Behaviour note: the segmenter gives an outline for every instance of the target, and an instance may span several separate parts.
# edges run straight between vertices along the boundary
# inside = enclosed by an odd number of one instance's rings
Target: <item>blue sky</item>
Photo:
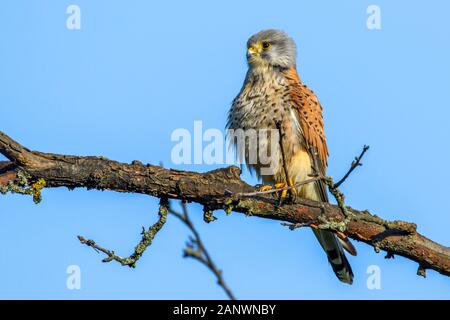
[[[103,156],[125,162],[133,160],[204,172],[218,165],[172,165],[170,155],[173,144],[169,137],[177,127],[192,130],[194,121],[202,120],[204,128],[223,128],[230,103],[240,88],[246,71],[245,42],[250,35],[264,28],[283,28],[295,39],[299,47],[298,68],[301,77],[317,94],[322,102],[330,151],[329,174],[337,178],[344,174],[350,162],[365,143],[371,146],[362,166],[342,187],[349,205],[359,209],[368,209],[386,218],[415,221],[423,234],[440,243],[449,244],[450,205],[447,201],[450,153],[449,148],[450,28],[447,21],[450,5],[447,1],[276,1],[191,1],[153,2],[147,1],[3,1],[0,11],[0,129],[30,148],[48,152]],[[0,298],[137,298],[221,299],[226,297],[216,285],[213,277],[200,263],[180,257],[189,231],[172,217],[134,270],[100,262],[103,256],[78,243],[77,234],[90,238],[122,255],[130,254],[140,236],[141,227],[156,220],[157,200],[147,196],[96,191],[53,189],[44,191],[42,204],[34,205],[30,198],[17,195],[0,196]],[[202,220],[200,206],[190,205],[191,214],[209,249],[238,298],[306,299],[311,298],[450,298],[450,279],[429,270],[426,279],[416,276],[417,265],[400,257],[388,261],[364,244],[355,243],[360,255],[349,258],[355,273],[354,286],[345,286],[336,280],[310,230],[289,231],[277,222],[217,212],[218,221],[207,225]],[[71,3],[81,7],[81,30],[68,30],[66,9]],[[381,30],[368,30],[366,9],[371,3],[381,7]],[[77,264],[81,270],[81,290],[68,290],[66,268]],[[382,289],[368,290],[366,269],[373,264],[380,267]],[[251,183],[257,181],[245,173],[243,178]]]

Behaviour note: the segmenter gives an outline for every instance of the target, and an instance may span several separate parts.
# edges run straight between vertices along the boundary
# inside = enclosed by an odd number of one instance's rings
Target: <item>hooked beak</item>
[[[262,50],[262,46],[260,45],[252,45],[248,47],[247,54],[247,58],[249,62],[255,61],[256,58],[259,57]]]

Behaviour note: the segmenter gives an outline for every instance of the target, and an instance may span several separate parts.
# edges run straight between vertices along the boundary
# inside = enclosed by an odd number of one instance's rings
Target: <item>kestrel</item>
[[[328,151],[325,135],[321,104],[315,94],[300,80],[296,67],[296,43],[283,31],[270,29],[262,31],[250,37],[247,44],[247,53],[248,71],[242,89],[234,100],[230,109],[227,124],[228,129],[256,130],[267,129],[282,131],[282,149],[279,143],[273,144],[267,135],[259,135],[257,143],[245,143],[245,147],[237,150],[238,156],[245,160],[251,171],[255,171],[266,185],[295,184],[311,178],[314,174],[326,175]],[[326,254],[334,272],[340,281],[351,284],[353,280],[352,270],[343,249],[356,256],[356,250],[347,238],[337,237],[335,233],[312,227],[313,231]],[[326,187],[322,181],[316,181],[298,187],[295,191],[299,197],[322,202],[328,202]],[[249,152],[267,152],[275,164],[270,174],[264,174],[262,169],[267,163],[249,161]],[[287,181],[285,171],[287,171],[288,178],[293,181]],[[271,150],[259,150],[264,147]]]

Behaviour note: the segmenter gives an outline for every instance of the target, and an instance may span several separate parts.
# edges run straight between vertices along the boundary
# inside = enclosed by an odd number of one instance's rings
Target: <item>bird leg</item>
[[[273,186],[269,185],[262,185],[259,189],[260,192],[263,192],[268,191],[273,189]]]
[[[273,190],[274,194],[276,191],[277,193],[281,192],[281,197],[286,199],[288,191],[292,194],[290,195],[296,195],[297,193],[297,189],[296,191],[295,185],[291,179],[289,179],[289,182],[285,182],[277,183],[274,185],[263,185],[259,187],[259,191],[262,192],[266,192],[272,190]]]
[[[288,182],[284,182],[276,183],[272,186],[273,185],[263,185],[259,187],[259,193],[277,193],[279,196],[279,201],[278,206],[280,206],[285,199],[288,198],[288,192],[289,194],[289,200],[290,200],[294,202],[297,195],[297,190],[293,181],[293,180],[289,179]]]
[[[280,197],[283,199],[284,199],[287,197],[288,191],[292,199],[296,196],[297,192],[295,185],[292,180],[293,179],[289,179],[288,182],[276,183],[275,185],[275,189],[280,189],[285,188],[285,189],[281,191]]]

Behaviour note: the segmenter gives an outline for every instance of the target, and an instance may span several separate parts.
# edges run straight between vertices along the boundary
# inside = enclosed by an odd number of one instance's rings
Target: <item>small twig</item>
[[[250,197],[265,194],[277,193],[277,192],[285,190],[290,190],[297,187],[302,185],[311,183],[320,180],[324,179],[324,177],[322,176],[318,176],[302,181],[298,182],[291,186],[282,187],[280,188],[276,188],[264,191],[259,191],[244,193],[240,193],[232,194],[230,191],[230,195],[233,195],[237,197]]]
[[[169,204],[168,212],[176,217],[186,225],[192,233],[194,237],[189,237],[189,241],[186,246],[184,250],[184,257],[189,257],[193,258],[198,261],[204,265],[216,276],[218,285],[223,289],[228,297],[232,300],[236,300],[236,298],[224,280],[222,272],[216,265],[213,261],[209,253],[205,247],[201,239],[200,235],[193,224],[192,220],[190,219],[186,203],[182,202],[181,204],[182,208],[182,213],[180,213],[175,210]]]
[[[281,223],[282,226],[286,226],[287,227],[292,231],[298,228],[307,227],[311,226],[313,224],[310,222],[306,223]]]
[[[100,246],[96,244],[94,240],[90,240],[86,239],[82,236],[78,235],[77,237],[78,239],[81,243],[93,248],[97,253],[101,252],[105,253],[108,257],[102,260],[104,262],[108,262],[113,260],[113,259],[123,264],[124,265],[128,264],[124,262],[125,259],[115,255],[114,251],[111,251]]]
[[[218,219],[213,215],[213,211],[210,209],[206,207],[204,207],[204,213],[203,218],[206,223],[209,223],[214,221]]]
[[[358,166],[362,166],[361,160],[366,152],[369,150],[369,146],[368,145],[364,145],[361,154],[355,158],[351,164],[351,166],[347,173],[336,183],[334,185],[335,188],[338,188],[349,176]]]
[[[321,175],[316,175],[315,177],[298,182],[291,186],[289,186],[262,191],[258,191],[245,193],[240,193],[232,194],[230,191],[229,194],[238,197],[250,197],[264,194],[268,194],[275,193],[286,190],[290,190],[302,185],[311,183],[320,180],[324,180],[327,185],[334,191],[330,191],[336,199],[336,197],[340,198],[343,196],[342,193],[336,193],[337,189],[350,175],[357,167],[362,166],[361,161],[364,155],[368,150],[370,146],[364,145],[361,154],[354,159],[348,172],[336,183],[331,182],[329,177],[325,177]],[[285,173],[287,173],[285,162],[285,157],[283,148],[280,139],[280,144],[283,161],[284,165]],[[279,127],[280,134],[281,136],[281,130]],[[327,184],[326,180],[329,180]],[[278,129],[279,124],[277,124]]]
[[[106,262],[110,262],[114,260],[118,262],[124,266],[128,266],[133,268],[136,266],[136,262],[140,259],[145,250],[152,244],[153,240],[156,235],[161,229],[165,223],[167,219],[168,207],[168,203],[167,199],[162,198],[160,202],[159,211],[159,220],[148,229],[148,231],[143,228],[142,233],[142,239],[136,246],[133,254],[126,258],[121,257],[116,255],[114,251],[106,249],[98,245],[92,240],[88,240],[81,236],[78,236],[78,238],[81,243],[91,247],[98,252],[103,252],[108,256],[101,261]]]
[[[279,141],[280,149],[282,157],[283,167],[285,175],[286,183],[289,186],[291,182],[287,166],[286,156],[284,148],[283,141],[284,133],[283,133],[281,121],[277,121],[276,124],[279,134]],[[292,193],[292,188],[289,189],[289,192],[292,200],[294,198],[293,191]],[[282,198],[280,195],[280,203],[281,205]]]
[[[11,171],[4,173],[0,174],[0,193],[5,194],[9,192],[19,194],[26,195],[30,195],[33,197],[33,201],[37,204],[41,202],[42,198],[41,191],[46,185],[46,181],[41,178],[34,180],[31,177],[27,172],[20,170],[15,171]]]
[[[336,187],[331,177],[327,177],[322,181],[327,185],[330,192],[335,199],[339,208],[345,217],[343,221],[339,223],[331,222],[325,223],[320,226],[323,228],[327,228],[332,225],[340,231],[343,232],[347,229],[347,225],[350,220],[355,216],[350,212],[345,204],[345,197],[343,193]]]
[[[417,275],[426,278],[426,267],[420,264],[419,265],[417,272]]]
[[[351,166],[347,173],[336,183],[334,183],[332,177],[325,177],[322,181],[327,185],[330,192],[336,200],[338,206],[345,217],[345,220],[338,225],[339,229],[343,232],[347,227],[348,222],[355,216],[346,208],[345,202],[345,196],[338,188],[350,175],[357,167],[362,165],[361,160],[362,158],[369,148],[370,147],[364,144],[361,154],[355,158],[351,165]]]
[[[395,255],[388,251],[385,256],[385,259],[394,259],[395,257]]]

